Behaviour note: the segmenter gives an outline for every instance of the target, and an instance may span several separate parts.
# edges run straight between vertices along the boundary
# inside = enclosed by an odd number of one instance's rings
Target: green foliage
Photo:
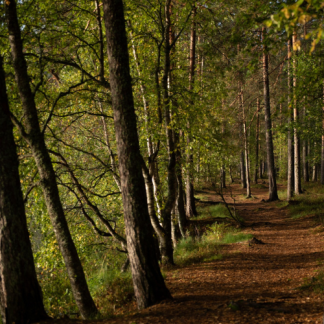
[[[112,269],[106,266],[105,266],[97,270],[89,281],[89,288],[92,294],[100,312],[104,316],[111,315],[117,309],[123,306],[130,301],[134,300],[134,291],[131,274],[130,272],[121,273],[120,269]]]
[[[66,314],[71,315],[79,313],[78,309],[74,301],[69,280],[66,272],[64,268],[58,268],[60,267],[49,270],[38,268],[38,280],[40,285],[42,289],[44,306],[49,316],[56,318],[61,317]]]

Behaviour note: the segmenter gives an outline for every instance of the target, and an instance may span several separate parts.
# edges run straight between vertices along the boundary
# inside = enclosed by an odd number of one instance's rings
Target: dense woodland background
[[[252,196],[251,184],[261,183],[268,176],[270,185],[269,200],[278,200],[275,178],[288,183],[287,199],[302,193],[302,182],[324,181],[324,82],[322,29],[323,13],[321,1],[228,1],[124,0],[124,7],[130,71],[140,150],[143,160],[139,159],[145,181],[149,214],[154,231],[155,250],[162,264],[174,264],[173,254],[179,241],[195,234],[188,224],[188,219],[197,216],[193,191],[209,185],[219,192],[236,179],[247,189],[247,197]],[[100,1],[17,1],[18,25],[14,25],[15,15],[7,1],[1,1],[0,48],[16,148],[18,155],[20,180],[38,280],[43,292],[45,308],[50,316],[78,313],[68,277],[73,277],[73,271],[67,274],[62,250],[64,245],[74,244],[85,274],[90,291],[103,314],[127,300],[130,287],[122,198],[109,73],[104,7]],[[30,100],[34,101],[38,132],[30,110],[24,108],[22,95],[28,86],[18,82],[19,64],[15,66],[14,38],[20,25],[22,52],[27,65]],[[73,240],[69,243],[58,241],[59,225],[53,225],[53,219],[66,219]],[[51,199],[52,185],[56,181],[60,196]],[[51,157],[42,160],[38,149]],[[107,281],[111,290],[109,294],[104,293]],[[93,313],[86,311],[82,315],[87,318]],[[50,174],[51,167],[55,173],[56,180]],[[58,198],[62,207],[56,206]]]

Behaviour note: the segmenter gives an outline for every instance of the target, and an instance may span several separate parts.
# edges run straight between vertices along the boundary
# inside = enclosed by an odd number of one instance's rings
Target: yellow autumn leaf
[[[290,18],[290,13],[288,9],[289,8],[283,8],[282,11],[284,14],[287,20],[288,19]]]
[[[293,50],[295,51],[299,51],[301,48],[301,44],[300,40],[297,40],[293,45]]]

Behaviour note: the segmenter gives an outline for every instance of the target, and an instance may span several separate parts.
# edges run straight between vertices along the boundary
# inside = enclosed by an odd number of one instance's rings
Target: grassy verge
[[[221,249],[221,245],[235,243],[245,241],[253,237],[251,234],[243,233],[238,229],[230,225],[226,219],[230,218],[230,214],[223,204],[200,208],[200,215],[199,220],[210,220],[211,217],[218,219],[218,221],[206,226],[202,235],[198,237],[188,237],[179,241],[174,253],[175,262],[179,265],[186,265],[198,262],[205,261],[204,262],[222,259]],[[220,218],[224,218],[224,222],[219,221]]]
[[[289,204],[287,202],[289,213],[291,218],[296,219],[309,215],[313,215],[313,216],[317,217],[318,222],[323,223],[324,219],[324,213],[323,215],[324,205],[324,188],[320,184],[314,183],[304,184],[304,193],[298,196],[294,196]],[[279,196],[280,199],[286,199],[286,191],[279,191],[280,195]]]
[[[89,282],[89,288],[92,294],[100,312],[105,317],[113,314],[115,310],[123,306],[134,299],[134,292],[131,274],[130,271],[123,273],[121,273],[119,269],[111,269],[104,267],[95,274]]]

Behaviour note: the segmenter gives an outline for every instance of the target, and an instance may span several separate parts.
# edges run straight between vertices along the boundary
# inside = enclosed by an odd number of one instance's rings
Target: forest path
[[[316,226],[314,219],[310,216],[296,220],[290,219],[286,208],[280,208],[276,202],[269,203],[261,202],[268,197],[268,189],[252,189],[253,199],[243,199],[244,191],[234,184],[232,194],[236,196],[237,201],[236,206],[241,216],[246,220],[247,226],[244,232],[250,233],[266,244],[256,244],[250,245],[246,242],[225,245],[222,249],[223,259],[210,262],[202,262],[168,271],[166,282],[175,300],[125,316],[103,321],[105,323],[126,324],[177,323],[213,323],[224,324],[237,323],[241,324],[268,323],[322,323],[324,306],[324,295],[298,289],[304,282],[306,278],[311,279],[322,266],[324,259],[323,241],[324,237],[321,226]],[[209,200],[216,201],[220,199],[212,192],[207,190],[205,194]],[[230,309],[230,304],[239,310]]]

